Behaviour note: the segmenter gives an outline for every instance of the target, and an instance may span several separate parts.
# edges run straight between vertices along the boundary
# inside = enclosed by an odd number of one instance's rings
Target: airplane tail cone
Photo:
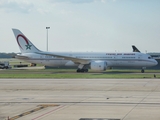
[[[20,30],[16,29],[12,29],[16,39],[21,52],[22,53],[28,53],[39,52],[40,50],[35,47],[31,42],[30,40],[29,42],[29,40]]]

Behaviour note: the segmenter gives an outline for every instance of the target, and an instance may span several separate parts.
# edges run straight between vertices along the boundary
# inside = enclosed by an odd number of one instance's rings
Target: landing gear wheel
[[[80,69],[77,69],[77,72],[80,72]]]
[[[143,70],[142,68],[141,73],[144,73],[144,69]]]
[[[88,72],[88,69],[84,69],[84,72]]]
[[[77,69],[77,72],[88,72],[88,69]]]
[[[85,72],[85,70],[83,69],[81,69],[80,72]]]

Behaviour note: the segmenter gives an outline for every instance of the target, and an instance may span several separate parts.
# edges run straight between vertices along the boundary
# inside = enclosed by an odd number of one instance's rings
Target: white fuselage
[[[56,54],[64,56],[68,56],[77,58],[82,59],[86,59],[92,61],[104,61],[107,63],[107,67],[122,67],[120,66],[127,67],[148,67],[152,66],[157,65],[157,61],[153,59],[152,59],[150,55],[136,52],[126,53],[93,53],[95,52],[87,53],[89,52],[83,53],[74,53],[70,52],[70,53],[54,52],[53,54]],[[19,59],[22,59],[26,61],[30,62],[31,63],[41,64],[47,66],[77,66],[80,65],[73,62],[70,60],[66,60],[63,58],[56,57],[47,55],[42,55],[34,53],[22,53],[24,54],[17,55],[18,60]],[[26,58],[24,59],[24,56],[28,57],[26,60]],[[21,57],[22,55],[23,57]]]

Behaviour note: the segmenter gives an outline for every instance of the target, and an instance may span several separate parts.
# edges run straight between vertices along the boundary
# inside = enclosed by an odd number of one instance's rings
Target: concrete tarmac
[[[10,120],[110,120],[108,119],[117,120],[160,120],[160,79],[0,79],[0,120],[4,120],[10,118]],[[89,119],[83,119],[87,117]]]

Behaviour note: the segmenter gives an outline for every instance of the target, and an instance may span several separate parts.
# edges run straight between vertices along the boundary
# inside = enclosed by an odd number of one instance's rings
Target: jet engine
[[[100,71],[105,71],[107,68],[107,62],[103,61],[92,61],[90,65],[91,70]]]

